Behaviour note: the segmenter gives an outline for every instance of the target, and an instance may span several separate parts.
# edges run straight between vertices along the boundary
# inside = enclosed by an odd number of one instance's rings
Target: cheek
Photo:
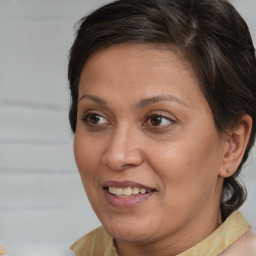
[[[100,148],[93,144],[88,136],[84,136],[77,132],[74,137],[74,152],[76,163],[82,179],[84,183],[84,178],[90,178],[97,168],[97,164],[99,163],[99,154]]]
[[[94,210],[98,210],[95,208],[95,204],[97,196],[97,189],[99,186],[97,182],[97,178],[99,174],[99,148],[94,145],[90,140],[89,136],[84,136],[77,132],[74,138],[74,153],[76,162],[85,191],[90,202]]]
[[[154,144],[154,147],[148,147],[155,149],[147,154],[151,154],[148,158],[153,169],[160,178],[164,188],[171,197],[176,196],[181,199],[185,194],[187,198],[208,190],[210,194],[214,188],[218,178],[218,173],[221,163],[221,159],[220,146],[216,144],[210,142],[213,141],[205,136],[204,139],[199,140],[195,139],[193,140],[185,137],[176,142],[161,144]]]

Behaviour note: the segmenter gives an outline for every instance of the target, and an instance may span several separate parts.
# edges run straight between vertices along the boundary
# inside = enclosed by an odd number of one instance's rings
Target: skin
[[[201,92],[195,75],[190,65],[178,55],[168,49],[147,45],[117,45],[97,52],[88,59],[82,71],[79,86],[79,94],[77,124],[74,140],[75,159],[89,200],[96,214],[109,234],[116,239],[116,244],[120,255],[176,255],[193,246],[214,231],[222,222],[219,206],[223,181],[227,167],[230,171],[228,175],[232,175],[243,153],[246,140],[239,140],[237,136],[225,138],[217,132],[210,107]],[[102,183],[109,180],[136,182],[155,189],[155,193],[144,202],[134,207],[124,208],[113,207],[105,198]],[[156,102],[145,101],[145,99],[161,96]],[[152,115],[160,115],[160,122],[156,123]],[[228,152],[236,152],[238,147],[241,152],[235,156]]]

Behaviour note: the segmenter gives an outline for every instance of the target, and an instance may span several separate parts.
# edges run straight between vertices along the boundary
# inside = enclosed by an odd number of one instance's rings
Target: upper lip
[[[152,191],[152,190],[156,190],[156,189],[139,183],[132,181],[120,181],[108,180],[110,181],[106,181],[102,183],[102,187],[104,188],[111,187],[122,188],[129,187],[133,187],[144,188],[144,189]]]

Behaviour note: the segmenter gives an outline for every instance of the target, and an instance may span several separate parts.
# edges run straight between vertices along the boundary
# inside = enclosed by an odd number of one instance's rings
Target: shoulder
[[[77,256],[84,255],[100,255],[106,250],[106,246],[110,246],[111,248],[111,242],[112,240],[103,227],[99,227],[81,238],[73,244],[70,248]]]
[[[251,228],[246,232],[238,239],[233,243],[218,256],[238,256],[242,255],[251,256],[255,256],[256,254],[256,228]]]

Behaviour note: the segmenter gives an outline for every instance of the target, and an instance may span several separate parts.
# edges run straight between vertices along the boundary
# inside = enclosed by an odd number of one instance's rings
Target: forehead
[[[92,66],[92,62],[97,65],[103,65],[107,62],[111,63],[115,59],[115,64],[122,63],[126,63],[126,71],[132,71],[136,70],[136,65],[142,65],[149,64],[153,68],[159,67],[163,68],[164,67],[168,68],[168,63],[169,65],[172,58],[172,62],[177,64],[181,64],[181,66],[185,66],[191,73],[195,73],[190,63],[184,56],[181,51],[172,46],[164,44],[140,43],[141,44],[131,43],[123,43],[121,44],[112,45],[106,48],[102,48],[92,53],[87,59],[83,69],[84,69],[88,66],[88,62]],[[116,61],[119,58],[120,62]],[[158,65],[153,65],[156,63]]]
[[[119,45],[114,45],[104,49],[100,49],[88,58],[82,70],[81,77],[86,73],[87,78],[94,75],[97,77],[102,76],[112,75],[116,77],[132,74],[135,75],[144,74],[153,76],[162,73],[170,73],[175,68],[181,72],[182,70],[194,80],[197,81],[194,71],[190,63],[176,50],[176,51],[164,45],[140,44],[121,44]],[[177,75],[171,74],[175,77]]]
[[[121,45],[115,45],[98,51],[91,56],[90,57],[85,64],[81,74],[79,86],[79,92],[87,90],[101,90],[101,91],[109,89],[113,86],[119,85],[118,88],[124,89],[124,87],[129,87],[131,94],[135,91],[144,90],[146,94],[149,90],[160,91],[170,89],[174,89],[178,87],[182,88],[185,84],[189,84],[198,88],[198,81],[190,63],[183,58],[176,50],[175,52],[165,46],[159,45],[135,45],[123,44]]]

